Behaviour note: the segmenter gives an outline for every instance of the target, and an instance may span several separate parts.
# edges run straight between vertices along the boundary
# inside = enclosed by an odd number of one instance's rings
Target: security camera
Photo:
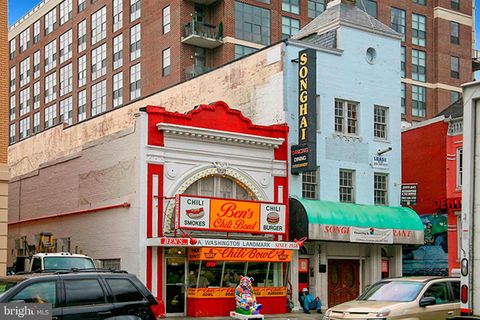
[[[380,149],[377,150],[377,155],[381,155],[388,152],[392,150],[392,147],[388,147],[388,148],[382,150]]]

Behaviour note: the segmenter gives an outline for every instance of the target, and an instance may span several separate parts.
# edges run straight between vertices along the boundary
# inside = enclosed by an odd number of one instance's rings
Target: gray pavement
[[[302,312],[298,311],[292,311],[294,312],[284,314],[270,315],[265,315],[265,319],[278,319],[291,320],[295,319],[310,320],[317,320],[322,319],[323,314],[319,314],[314,311],[313,310],[310,314],[306,314]],[[232,320],[232,318],[226,317],[207,317],[197,318],[189,317],[185,318],[181,317],[183,318],[175,318],[177,319],[200,320],[213,320],[228,319]]]

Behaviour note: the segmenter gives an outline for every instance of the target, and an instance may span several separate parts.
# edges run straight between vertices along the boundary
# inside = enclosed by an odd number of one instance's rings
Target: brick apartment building
[[[154,93],[294,34],[316,16],[323,12],[326,0],[129,0],[44,0],[11,27],[8,35],[10,52],[10,144],[18,141],[61,122],[71,125]],[[472,0],[423,0],[393,1],[357,0],[356,5],[405,35],[402,52],[404,76],[402,88],[403,119],[410,122],[432,117],[460,96],[460,84],[472,79]]]

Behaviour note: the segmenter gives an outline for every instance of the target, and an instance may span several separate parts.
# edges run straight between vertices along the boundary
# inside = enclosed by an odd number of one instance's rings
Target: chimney
[[[327,4],[327,9],[334,6],[339,4],[342,3],[355,6],[356,2],[356,0],[329,0]],[[361,1],[363,0],[359,0]]]

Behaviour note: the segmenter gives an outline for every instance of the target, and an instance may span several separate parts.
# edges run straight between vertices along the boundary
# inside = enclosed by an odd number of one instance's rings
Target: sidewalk
[[[270,315],[265,315],[265,319],[278,319],[291,320],[295,319],[310,320],[317,320],[322,319],[323,315],[324,314],[319,314],[314,311],[313,310],[310,314],[306,314],[300,311],[292,311],[294,312],[284,314]],[[222,320],[231,319],[233,318],[225,317],[204,317],[200,318],[186,317],[188,318],[183,318],[181,319],[197,320]],[[181,318],[172,318],[175,319],[179,319]]]

